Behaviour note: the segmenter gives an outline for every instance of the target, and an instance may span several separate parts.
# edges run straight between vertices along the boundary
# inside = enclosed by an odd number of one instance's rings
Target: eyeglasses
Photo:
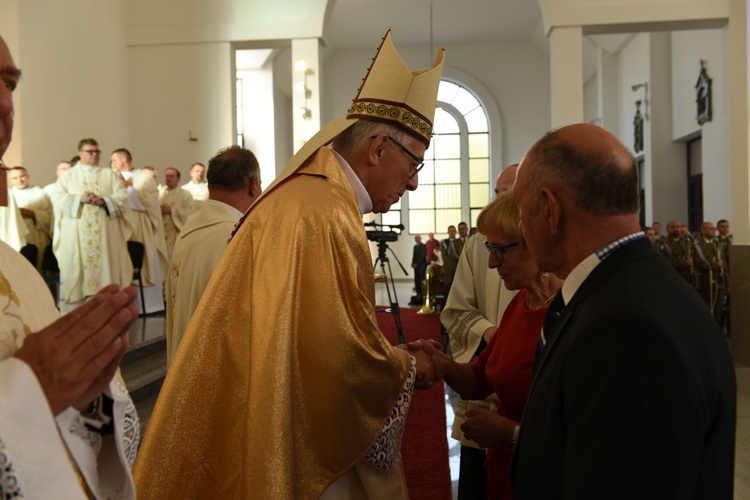
[[[412,165],[409,166],[410,170],[409,177],[412,178],[417,175],[419,171],[423,168],[424,164],[424,158],[419,158],[408,150],[407,148],[390,136],[386,136],[389,140],[397,146],[404,153],[412,160],[417,164],[416,166]],[[373,139],[377,137],[377,135],[369,137]]]
[[[101,154],[102,151],[97,149],[98,150],[82,150],[79,152],[90,154]]]
[[[509,250],[519,245],[518,242],[513,242],[506,245],[499,245],[491,244],[487,241],[485,241],[484,244],[488,252],[496,257],[501,264],[504,258],[504,254]]]

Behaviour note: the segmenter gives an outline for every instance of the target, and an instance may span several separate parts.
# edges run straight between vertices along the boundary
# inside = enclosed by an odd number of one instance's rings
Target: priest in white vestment
[[[26,259],[0,241],[0,457],[0,491],[11,497],[83,499],[93,494],[95,498],[135,498],[135,490],[130,470],[134,461],[140,439],[138,415],[119,373],[111,380],[103,396],[97,399],[89,412],[82,412],[71,406],[57,414],[53,412],[37,377],[28,364],[13,356],[31,332],[38,332],[59,318],[59,314],[46,284]],[[96,405],[105,405],[104,400],[112,402],[112,414],[102,414]]]
[[[164,310],[163,281],[168,264],[168,260],[160,208],[158,189],[151,170],[133,168],[131,154],[127,149],[121,148],[114,151],[111,155],[110,165],[113,171],[120,175],[126,186],[130,208],[128,219],[133,230],[130,240],[144,244],[144,258],[141,273],[144,289],[145,310],[140,312],[147,314]]]
[[[137,170],[131,178],[132,190],[137,192],[140,209],[133,209],[132,197],[130,197],[132,213],[136,216],[132,220],[137,219],[138,223],[134,228],[135,233],[130,239],[144,243],[146,250],[142,275],[145,285],[161,287],[168,264],[168,256],[165,241],[157,185],[150,173],[144,170]]]
[[[129,205],[127,191],[120,177],[110,169],[105,169],[98,166],[101,153],[95,139],[83,139],[79,145],[80,162],[58,178],[58,188],[52,198],[55,215],[55,228],[53,238],[53,249],[59,265],[63,299],[62,312],[71,310],[104,286],[111,283],[126,286],[132,282],[133,268],[126,243],[133,231],[125,218],[129,211]]]
[[[26,245],[26,240],[28,233],[28,229],[25,224],[19,208],[16,203],[12,193],[9,188],[3,187],[0,191],[0,224],[0,240],[6,243],[14,250],[18,252]],[[5,187],[6,181],[4,177],[2,181]],[[0,175],[5,176],[3,171]]]
[[[44,252],[46,248],[51,242],[53,219],[53,211],[51,202],[48,195],[42,188],[31,185],[29,174],[24,167],[13,167],[8,174],[9,183],[11,187],[11,191],[15,201],[18,206],[28,231],[26,238],[26,245],[31,244],[35,246],[38,252],[35,266],[41,272]]]
[[[56,169],[56,177],[58,177],[65,171],[71,168],[72,164],[67,161],[62,161],[57,164]],[[56,181],[47,185],[43,187],[44,190],[48,195],[51,199],[54,191],[57,187]]]
[[[191,180],[183,185],[182,189],[187,190],[192,196],[195,201],[203,201],[207,200],[209,196],[208,189],[208,184],[206,181],[206,170],[204,165],[200,163],[196,163],[191,167],[190,174]]]
[[[161,206],[164,234],[167,252],[169,260],[171,260],[174,246],[178,235],[183,228],[193,207],[194,199],[188,190],[178,188],[181,175],[178,169],[168,167],[165,171],[165,185],[159,186],[159,202]]]
[[[135,489],[130,471],[139,443],[139,426],[135,408],[117,372],[117,368],[127,347],[127,331],[136,316],[135,308],[128,306],[136,294],[132,288],[120,291],[114,286],[107,287],[84,307],[61,319],[43,280],[28,262],[5,243],[0,242],[0,497],[5,498],[55,498],[74,499],[97,498],[135,499]],[[8,146],[13,126],[13,106],[11,95],[22,74],[15,66],[7,46],[0,38],[0,120],[0,159]],[[0,207],[8,203],[5,168],[0,161]]]
[[[173,252],[167,284],[167,363],[171,362],[181,339],[220,258],[239,219],[261,193],[260,169],[255,155],[250,151],[238,146],[232,146],[221,151],[209,161],[208,183],[210,196],[207,201],[198,201],[178,238]]]

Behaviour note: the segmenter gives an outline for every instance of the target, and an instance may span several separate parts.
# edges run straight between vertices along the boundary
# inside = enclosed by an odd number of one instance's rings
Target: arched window
[[[489,127],[486,111],[475,95],[465,87],[443,79],[439,86],[437,107],[433,127],[433,138],[425,156],[425,164],[419,175],[419,189],[409,193],[407,202],[395,204],[382,218],[383,223],[398,225],[401,221],[401,209],[405,204],[408,208],[408,226],[410,234],[444,233],[449,225],[456,225],[463,220],[475,227],[478,214],[489,202],[491,197],[489,147]]]

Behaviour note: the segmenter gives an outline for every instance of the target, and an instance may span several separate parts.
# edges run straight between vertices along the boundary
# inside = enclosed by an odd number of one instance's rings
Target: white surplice
[[[59,264],[63,298],[66,309],[92,295],[111,282],[125,287],[132,282],[133,269],[126,243],[133,229],[124,217],[130,211],[127,192],[121,178],[112,170],[78,163],[75,167],[63,172],[57,181],[58,187],[52,198],[55,217],[55,228],[53,238],[53,249]],[[105,204],[101,207],[82,203],[81,198],[85,192],[91,192],[102,198]]]
[[[0,490],[6,497],[83,499],[87,497],[81,485],[81,477],[96,498],[135,499],[135,490],[130,472],[140,440],[138,418],[135,408],[118,373],[105,392],[113,401],[114,434],[102,436],[87,427],[78,411],[71,407],[54,417],[44,393],[34,374],[27,364],[13,356],[28,334],[41,330],[59,317],[51,296],[42,278],[26,260],[5,244],[0,243]]]
[[[170,260],[177,237],[183,228],[193,207],[194,200],[189,191],[178,188],[170,189],[166,186],[159,186],[159,201],[160,205],[168,205],[172,211],[168,214],[162,214],[163,227],[167,253]]]
[[[206,181],[199,183],[194,183],[190,181],[182,185],[182,189],[188,191],[192,196],[194,200],[199,201],[206,201],[209,197],[208,184]]]
[[[166,317],[167,357],[168,365],[173,359],[180,341],[207,285],[226,247],[232,232],[243,213],[228,205],[214,200],[209,200],[204,202],[196,202],[193,210],[175,245],[170,266],[170,272],[167,278],[167,313]]]
[[[28,229],[23,221],[21,214],[9,187],[7,191],[8,203],[8,207],[0,206],[0,241],[3,241],[16,251],[20,251],[26,244],[26,240],[28,233]]]
[[[41,271],[41,266],[45,248],[51,243],[51,238],[53,222],[53,210],[51,202],[48,195],[41,187],[31,186],[24,189],[14,188],[10,188],[18,208],[25,208],[34,211],[34,218],[22,218],[28,230],[28,234],[26,237],[26,243],[35,245],[38,250],[38,256],[36,264],[37,269]]]

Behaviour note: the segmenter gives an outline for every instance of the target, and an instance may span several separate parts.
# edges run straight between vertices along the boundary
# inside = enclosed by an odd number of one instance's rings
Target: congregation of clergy
[[[161,288],[178,234],[182,230],[195,203],[207,201],[209,197],[206,167],[200,162],[190,167],[190,180],[180,186],[181,172],[175,168],[167,168],[164,173],[164,184],[160,183],[154,167],[134,168],[131,153],[125,148],[117,148],[110,154],[109,169],[101,167],[102,151],[96,140],[88,138],[79,142],[77,156],[70,161],[61,161],[56,168],[57,182],[41,187],[33,185],[27,169],[21,166],[12,167],[8,172],[9,206],[0,209],[0,239],[27,257],[40,272],[45,272],[44,266],[60,268],[61,290],[58,303],[63,312],[73,310],[101,287],[110,283],[129,284],[134,274],[127,241],[135,241],[144,244],[142,276],[144,286]],[[50,265],[50,255],[55,258]]]

